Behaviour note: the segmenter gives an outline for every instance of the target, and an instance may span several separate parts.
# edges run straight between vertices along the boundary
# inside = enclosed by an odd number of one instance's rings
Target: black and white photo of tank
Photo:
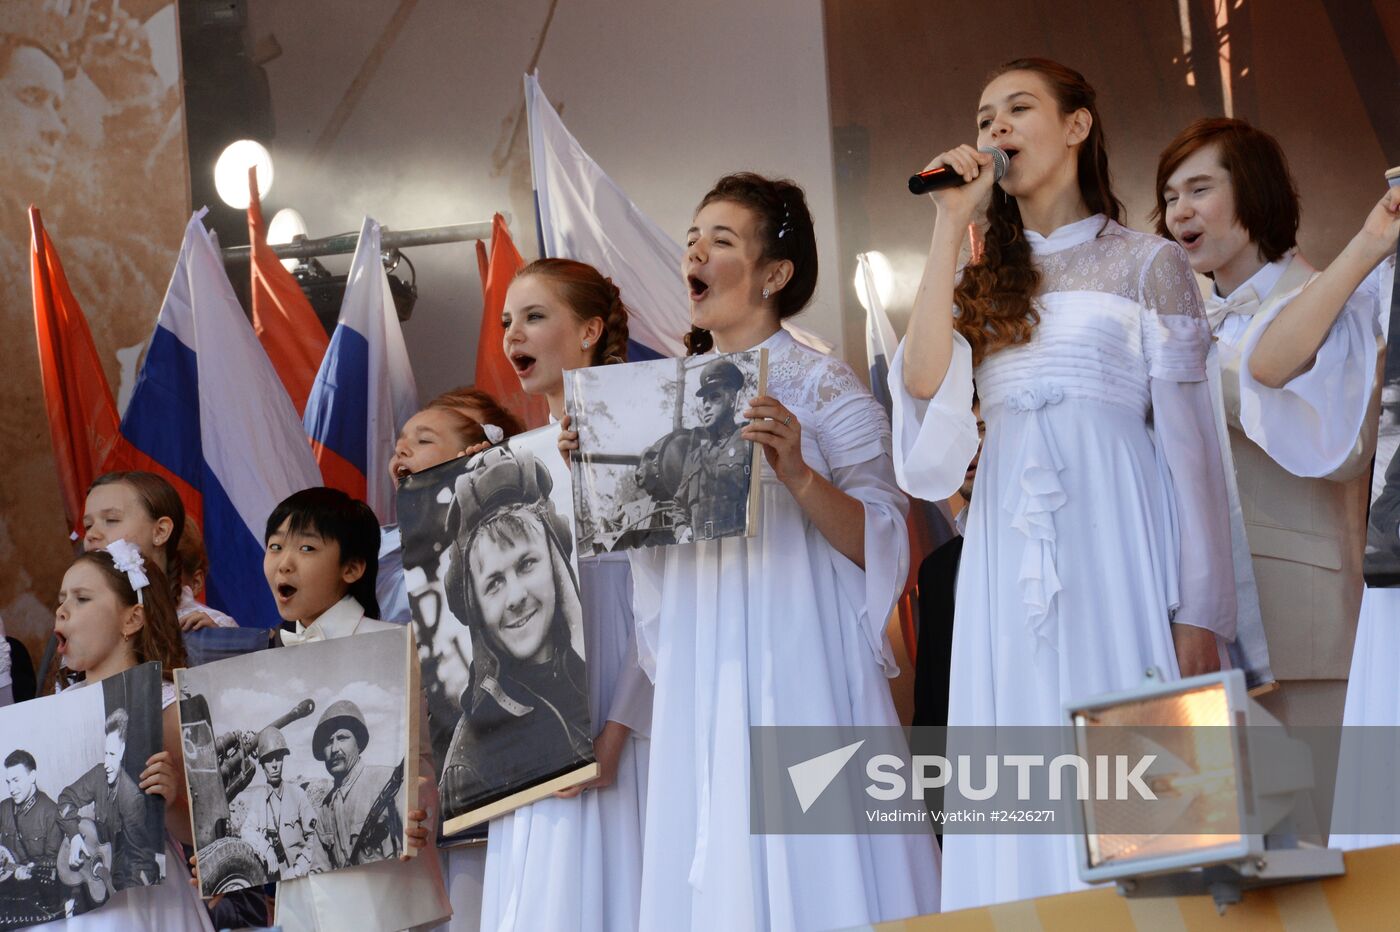
[[[580,440],[572,475],[576,529],[582,555],[592,555],[634,548],[688,543],[756,533],[759,448],[739,435],[746,423],[742,413],[751,399],[765,392],[766,350],[711,356],[687,357],[581,369],[565,373],[566,406]]]
[[[4,795],[0,799],[0,929],[14,929],[79,915],[106,905],[120,890],[161,883],[165,874],[164,799],[141,791],[137,784],[150,756],[161,750],[161,665],[151,662],[103,679],[100,686],[68,688],[59,694],[0,709],[0,758],[4,771]]]
[[[551,426],[519,435],[470,459],[459,458],[407,477],[399,485],[398,514],[404,542],[405,572],[417,633],[438,777],[445,844],[489,819],[596,776],[581,607],[567,467],[556,448],[558,429]]]
[[[318,641],[177,671],[181,729],[201,894],[205,896],[398,857],[406,851],[405,814],[416,806],[418,728],[417,665],[409,627],[346,638]]]

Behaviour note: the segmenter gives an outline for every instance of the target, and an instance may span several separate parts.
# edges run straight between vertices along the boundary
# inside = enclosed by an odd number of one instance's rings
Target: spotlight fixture
[[[1142,687],[1065,706],[1078,754],[1086,759],[1111,759],[1125,754],[1131,760],[1153,759],[1143,776],[1157,798],[1150,800],[1104,793],[1076,802],[1075,815],[1082,842],[1079,875],[1086,882],[1116,881],[1121,892],[1129,896],[1212,895],[1221,912],[1250,888],[1344,874],[1341,851],[1298,844],[1291,817],[1313,782],[1312,757],[1306,744],[1289,736],[1278,721],[1248,696],[1243,671],[1231,670],[1165,683],[1155,670]]]
[[[298,211],[292,208],[283,208],[274,215],[268,225],[267,232],[267,243],[273,246],[291,244],[299,238],[305,238],[309,232],[305,219]],[[289,271],[293,271],[298,265],[297,259],[282,259],[282,265]]]
[[[264,146],[254,140],[242,139],[229,144],[219,156],[214,167],[214,179],[217,192],[226,205],[237,210],[246,210],[250,200],[249,195],[248,172],[250,168],[256,168],[258,193],[260,200],[266,196],[273,182],[273,167],[270,154]]]

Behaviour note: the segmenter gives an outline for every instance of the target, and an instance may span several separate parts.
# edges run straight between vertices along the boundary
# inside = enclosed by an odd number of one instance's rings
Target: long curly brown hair
[[[974,365],[1001,348],[1028,342],[1040,318],[1031,301],[1040,287],[1041,275],[1034,263],[1017,202],[995,184],[987,211],[982,255],[966,266],[954,291],[954,302],[959,311],[955,327],[970,343]],[[1031,71],[1041,76],[1055,95],[1061,113],[1067,115],[1084,108],[1091,116],[1090,132],[1078,149],[1078,184],[1087,208],[1118,222],[1124,208],[1112,189],[1104,133],[1096,105],[1096,92],[1079,72],[1045,58],[1022,58],[1005,63],[988,76],[987,83],[1012,71]]]

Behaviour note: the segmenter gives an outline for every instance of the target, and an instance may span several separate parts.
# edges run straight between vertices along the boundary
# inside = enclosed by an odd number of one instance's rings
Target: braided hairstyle
[[[572,260],[557,258],[543,258],[530,263],[517,273],[516,280],[533,274],[551,283],[559,297],[581,323],[597,318],[603,321],[603,336],[592,347],[590,362],[593,366],[626,362],[628,353],[628,310],[622,300],[619,288],[593,266]]]
[[[1040,319],[1031,302],[1041,283],[1040,271],[1035,267],[1017,202],[994,184],[986,214],[987,225],[980,258],[966,266],[954,291],[954,303],[960,312],[954,325],[970,344],[974,365],[1000,348],[1027,342]],[[1109,220],[1118,221],[1124,208],[1112,190],[1104,133],[1096,105],[1096,92],[1080,73],[1049,59],[1025,58],[1007,62],[988,76],[987,83],[1011,71],[1029,71],[1041,76],[1055,97],[1062,116],[1085,108],[1092,118],[1089,133],[1078,149],[1078,185],[1086,206],[1094,213],[1104,214]]]
[[[722,201],[740,205],[753,213],[757,221],[757,235],[763,247],[762,261],[788,260],[794,265],[791,278],[773,297],[779,320],[796,315],[808,304],[814,292],[818,274],[818,259],[813,222],[802,188],[790,179],[772,179],[752,172],[740,172],[721,177],[696,207],[696,213],[711,203]],[[713,350],[713,338],[709,331],[693,326],[684,339],[690,356]]]

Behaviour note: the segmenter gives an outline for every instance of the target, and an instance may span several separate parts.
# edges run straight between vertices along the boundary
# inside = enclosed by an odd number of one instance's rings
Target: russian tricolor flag
[[[417,391],[381,255],[381,232],[379,224],[367,216],[364,221],[348,279],[338,322],[316,377],[304,414],[305,434],[310,437],[324,482],[368,503],[382,524],[394,523],[395,491],[387,469],[398,432],[417,409]]]
[[[202,221],[206,210],[199,210],[187,225],[178,261],[121,428],[124,437],[168,472],[182,492],[196,494],[210,567],[206,594],[211,605],[232,615],[242,626],[274,627],[280,620],[262,572],[264,525],[273,508],[289,494],[321,483],[314,459],[294,407],[254,333],[226,277],[221,257]]]

